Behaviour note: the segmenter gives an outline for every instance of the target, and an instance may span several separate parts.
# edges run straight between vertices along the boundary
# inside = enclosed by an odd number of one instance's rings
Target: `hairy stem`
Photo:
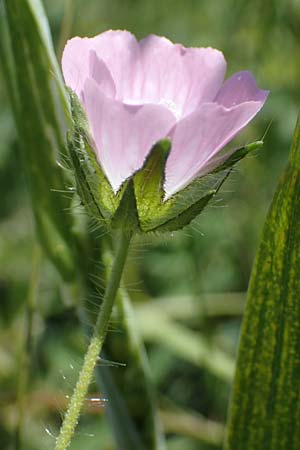
[[[64,450],[69,446],[76,427],[83,404],[87,394],[88,388],[92,379],[95,366],[100,352],[102,348],[115,299],[125,264],[131,237],[128,233],[120,231],[116,240],[116,247],[114,259],[109,278],[108,283],[97,319],[93,335],[90,342],[87,352],[85,356],[82,368],[72,396],[58,437],[56,443],[55,450]]]

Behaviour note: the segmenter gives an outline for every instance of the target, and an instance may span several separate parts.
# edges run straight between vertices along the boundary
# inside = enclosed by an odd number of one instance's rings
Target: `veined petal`
[[[100,90],[94,80],[90,79],[85,81],[84,90],[84,103],[96,149],[95,150],[98,161],[101,165],[115,193],[116,193],[124,181],[135,172],[142,167],[146,157],[154,144],[159,140],[167,136],[175,122],[175,118],[169,110],[161,106],[151,104],[138,106],[128,105],[123,104],[115,100],[107,98]]]
[[[225,82],[216,97],[214,101],[228,108],[230,108],[244,102],[252,101],[265,102],[266,99],[269,93],[269,91],[262,90],[258,88],[255,80],[252,74],[248,71],[240,71],[232,76],[227,80]]]
[[[110,73],[104,62],[99,58],[94,50],[90,50],[89,55],[89,78],[92,78],[97,83],[98,87],[104,94],[110,98],[115,98],[116,94],[116,88],[114,82]]]
[[[172,148],[166,166],[166,178],[164,187],[165,193],[165,199],[167,199],[191,182],[201,171],[205,171],[205,166],[210,162],[212,157],[218,153],[258,112],[264,104],[264,100],[246,102],[229,109],[215,103],[204,104],[195,112],[178,123],[174,128],[172,135]]]
[[[90,39],[90,45],[100,59],[104,61],[111,74],[116,87],[116,98],[120,100],[124,98],[131,98],[135,89],[135,85],[138,74],[137,67],[140,52],[138,43],[134,35],[128,31],[114,30],[109,30]]]
[[[134,35],[127,31],[116,31],[110,30],[91,38],[84,38],[76,37],[68,41],[65,47],[62,58],[62,66],[65,82],[80,97],[83,89],[85,80],[90,77],[90,65],[89,61],[90,55],[90,51],[94,51],[99,59],[106,67],[112,78],[115,85],[117,98],[121,99],[125,97],[131,98],[134,88],[137,76],[137,72],[136,67],[140,52],[138,43]]]
[[[66,85],[70,87],[77,95],[80,99],[85,81],[89,75],[89,66],[90,38],[85,38],[75,37],[68,41],[64,49],[62,57],[62,69],[64,78]]]
[[[140,41],[141,57],[141,97],[144,102],[152,102],[156,103],[164,101],[171,109],[176,107],[178,111],[178,116],[181,117],[190,113],[198,107],[200,103],[204,102],[213,101],[223,82],[226,69],[226,63],[223,55],[220,51],[210,48],[186,48],[178,44],[174,44],[166,38],[151,35]]]

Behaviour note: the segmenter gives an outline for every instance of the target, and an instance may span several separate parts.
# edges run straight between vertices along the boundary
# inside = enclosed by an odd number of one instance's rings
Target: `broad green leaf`
[[[66,182],[63,170],[58,166],[57,162],[65,152],[65,135],[66,123],[69,119],[68,108],[64,91],[52,46],[46,19],[40,0],[4,0],[4,11],[0,27],[0,55],[6,78],[18,131],[20,144],[30,192],[37,229],[43,248],[66,280],[72,279],[75,274],[75,250],[71,232],[72,220],[69,209],[71,200],[70,196],[65,196]]]
[[[280,180],[267,216],[260,245],[251,277],[245,316],[242,328],[236,374],[230,411],[228,436],[226,444],[226,450],[299,450],[300,440],[300,391],[299,387],[300,365],[300,186],[300,121],[299,118],[295,131],[288,164]]]

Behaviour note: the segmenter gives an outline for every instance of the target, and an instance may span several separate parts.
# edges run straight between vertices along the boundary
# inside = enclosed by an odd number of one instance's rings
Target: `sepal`
[[[143,231],[149,231],[154,228],[156,221],[159,225],[160,218],[166,205],[164,205],[164,192],[163,188],[165,172],[165,165],[172,145],[168,139],[163,139],[155,144],[151,150],[143,166],[133,177],[134,183],[134,190],[136,201],[138,215],[140,226]]]
[[[215,190],[211,190],[203,197],[176,217],[166,222],[162,225],[158,226],[154,231],[163,232],[170,232],[179,230],[190,224],[192,220],[194,220],[202,211],[206,206],[211,199],[213,198],[217,191]]]
[[[77,189],[83,203],[89,213],[98,219],[102,219],[108,224],[110,224],[118,208],[126,188],[127,182],[124,183],[117,194],[114,193],[100,165],[97,160],[91,145],[91,139],[87,120],[81,104],[73,91],[69,90],[72,116],[73,120],[73,128],[69,134],[68,139],[68,143],[70,159],[74,170]]]
[[[133,182],[132,178],[126,182],[126,186],[118,207],[112,219],[111,223],[111,227],[118,229],[122,228],[122,229],[127,231],[129,235],[134,234],[139,231],[139,226],[137,212],[136,201],[134,193]]]
[[[160,232],[173,231],[180,229],[187,225],[200,213],[216,193],[228,175],[228,170],[214,176],[210,175],[198,178],[182,190],[167,200],[163,199],[165,195],[163,190],[165,166],[170,149],[170,141],[162,140],[153,147],[141,170],[134,175],[134,183],[137,211],[140,227],[143,232],[147,232],[156,231]]]
[[[261,140],[246,145],[233,150],[232,151],[220,156],[212,161],[212,165],[214,165],[214,169],[210,173],[217,173],[231,168],[246,156],[250,153],[263,147],[263,141]],[[209,165],[208,168],[209,171]]]

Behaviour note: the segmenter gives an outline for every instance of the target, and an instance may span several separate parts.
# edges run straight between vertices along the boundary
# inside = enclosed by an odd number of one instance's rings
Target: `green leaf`
[[[251,277],[245,316],[242,328],[236,375],[230,412],[229,427],[226,449],[231,450],[298,450],[300,439],[300,394],[299,385],[300,363],[300,192],[300,121],[299,118],[295,131],[288,164],[280,180],[265,222],[261,241]]]
[[[22,154],[34,212],[37,229],[43,248],[66,280],[72,279],[76,271],[75,267],[76,253],[71,231],[72,219],[69,209],[71,200],[62,193],[66,188],[65,174],[57,163],[61,156],[66,154],[65,141],[66,124],[69,120],[68,106],[52,46],[46,18],[39,0],[4,0],[5,7],[0,27],[0,57],[3,64],[22,150]]]

